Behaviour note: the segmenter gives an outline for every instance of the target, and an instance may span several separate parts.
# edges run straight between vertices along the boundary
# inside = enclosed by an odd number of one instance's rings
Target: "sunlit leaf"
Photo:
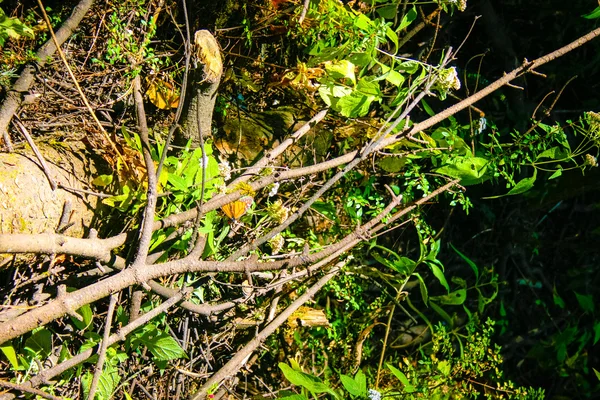
[[[397,27],[397,32],[398,32],[404,29],[408,26],[415,20],[417,16],[417,12],[415,7],[413,6],[403,17],[398,28]]]
[[[152,104],[161,109],[166,109],[177,108],[179,104],[179,94],[176,88],[170,83],[164,80],[155,77],[149,84],[146,94]]]
[[[8,342],[0,346],[0,350],[8,360],[12,366],[13,370],[19,370],[19,364],[16,352],[12,345]]]
[[[412,393],[416,391],[417,390],[410,382],[404,373],[390,364],[386,364],[387,368],[391,371],[394,376],[396,376],[404,386],[404,391],[407,393]]]
[[[435,170],[438,173],[454,178],[460,179],[460,184],[467,186],[481,183],[489,179],[486,173],[487,171],[488,160],[481,157],[474,157],[466,156],[464,157],[457,157],[449,160],[446,165]]]
[[[352,83],[356,83],[355,70],[355,65],[347,60],[342,60],[335,63],[330,63],[325,66],[326,71],[328,72],[331,78],[336,79],[348,79],[352,81]]]

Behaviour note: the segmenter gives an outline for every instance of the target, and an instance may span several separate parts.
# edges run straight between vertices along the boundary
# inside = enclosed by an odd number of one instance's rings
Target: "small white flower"
[[[278,192],[279,186],[280,186],[279,182],[276,182],[272,184],[270,190],[268,194],[268,197],[271,197],[275,196]]]
[[[227,181],[232,178],[231,177],[231,168],[230,164],[226,161],[225,161],[218,163],[219,173],[223,178],[226,182]]]
[[[478,126],[477,131],[478,129],[478,134],[480,134],[485,130],[487,125],[487,121],[485,117],[481,117],[478,122]]]
[[[368,395],[370,400],[381,400],[381,393],[376,390],[372,389],[369,389],[368,391]]]

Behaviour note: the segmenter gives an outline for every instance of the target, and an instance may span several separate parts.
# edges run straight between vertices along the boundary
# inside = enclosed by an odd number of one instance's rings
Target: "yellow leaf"
[[[146,94],[153,105],[154,105],[158,108],[163,109],[177,108],[179,104],[179,93],[173,85],[166,81],[157,78],[150,82]]]

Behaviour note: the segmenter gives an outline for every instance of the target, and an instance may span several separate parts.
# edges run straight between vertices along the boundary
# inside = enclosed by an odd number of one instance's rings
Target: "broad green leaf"
[[[563,148],[556,146],[549,149],[547,149],[541,153],[536,157],[536,161],[542,158],[547,158],[558,161],[567,159],[570,155],[569,151],[568,151]]]
[[[438,301],[442,304],[447,305],[459,305],[463,304],[466,299],[467,295],[466,289],[460,289],[450,293],[446,295],[440,296],[432,296],[431,299]]]
[[[372,77],[368,77],[359,80],[357,84],[356,89],[359,93],[366,96],[373,97],[373,99],[381,99],[382,95],[378,82],[374,81]]]
[[[507,194],[508,195],[514,195],[523,193],[529,190],[533,187],[536,180],[537,170],[534,170],[534,175],[531,177],[525,178],[518,182]]]
[[[446,376],[450,375],[451,370],[451,366],[449,362],[447,360],[443,360],[438,363],[437,368],[444,376]]]
[[[582,15],[583,18],[588,19],[595,19],[600,18],[600,7],[598,7],[595,9],[590,13],[585,15]]]
[[[387,172],[392,173],[398,172],[402,170],[406,164],[409,158],[404,157],[400,157],[388,156],[390,157],[385,157],[377,161],[377,165]]]
[[[364,31],[370,31],[373,27],[374,29],[374,24],[372,20],[365,15],[363,14],[358,14],[357,18],[354,21],[355,26],[360,29]]]
[[[450,245],[455,252],[472,268],[476,277],[476,281],[480,280],[479,279],[479,273],[477,265],[475,263],[462,253],[450,243]]]
[[[112,398],[112,395],[119,383],[121,378],[118,369],[110,364],[106,364],[103,369],[99,380],[97,390],[94,398],[100,400],[107,400]],[[82,376],[82,382],[84,398],[88,397],[91,384],[93,377],[93,373],[88,372]]]
[[[309,392],[318,394],[319,393],[324,393],[326,392],[332,394],[337,398],[337,394],[330,388],[315,377],[306,373],[292,369],[291,367],[284,363],[278,363],[279,367],[282,371],[284,375],[292,384],[306,388]]]
[[[179,345],[176,340],[169,335],[156,329],[156,327],[150,327],[146,326],[147,331],[136,339],[138,341],[147,347],[154,357],[155,361],[166,361],[168,360],[186,357],[184,350]]]
[[[173,186],[174,190],[181,191],[187,191],[190,185],[186,183],[185,179],[179,176],[173,174],[169,174],[168,178],[168,182]]]
[[[455,178],[460,179],[460,184],[467,186],[482,183],[490,178],[486,175],[488,160],[481,157],[473,157],[467,156],[465,157],[458,157],[448,160],[447,165],[444,166],[435,170],[438,173]]]
[[[598,371],[594,368],[593,369],[595,374],[598,380],[600,381],[600,372]]]
[[[377,12],[382,18],[387,19],[393,19],[396,17],[397,9],[398,8],[396,4],[391,4],[386,6],[380,7],[376,9]]]
[[[0,36],[6,36],[17,39],[22,36],[28,37],[33,39],[35,36],[34,31],[29,27],[24,24],[17,18],[13,18],[7,17],[3,10],[0,8]],[[4,45],[4,38],[0,38],[0,45]]]
[[[399,70],[405,72],[409,74],[413,74],[419,70],[420,65],[418,62],[414,61],[410,60],[412,61],[407,61],[400,63],[399,68]]]
[[[327,81],[321,84],[318,91],[320,96],[327,105],[333,107],[335,106],[339,98],[346,96],[349,96],[352,92],[352,88],[336,85],[332,81]]]
[[[17,355],[13,347],[10,343],[11,342],[8,342],[1,346],[0,345],[0,350],[8,360],[12,367],[14,371],[19,370],[19,364],[18,360]]]
[[[45,328],[41,328],[33,332],[32,336],[27,339],[25,343],[25,350],[31,353],[44,359],[48,357],[51,353],[52,349],[52,337],[51,332]]]
[[[600,338],[600,321],[595,321],[593,328],[594,334],[594,336],[593,345],[597,345],[596,344]]]
[[[342,384],[347,391],[353,396],[362,396],[366,394],[367,393],[363,393],[359,385],[352,377],[342,374],[341,373],[340,378]]]
[[[373,100],[371,96],[360,95],[362,94],[355,92],[350,95],[342,98],[332,107],[338,111],[344,116],[352,118],[365,116],[369,112],[369,108]]]
[[[409,381],[405,374],[401,371],[390,364],[386,364],[386,365],[393,375],[397,377],[404,386],[404,391],[407,393],[412,393],[416,391],[417,390]]]
[[[365,396],[367,392],[367,384],[366,375],[359,369],[354,378],[359,387],[360,390],[362,394],[362,396]]]
[[[355,65],[362,67],[368,66],[371,62],[372,61],[372,57],[368,54],[363,52],[364,53],[354,53],[350,56],[348,57],[348,61],[349,61]]]
[[[113,176],[111,173],[110,175],[106,174],[104,175],[100,175],[93,179],[92,184],[98,187],[103,187],[107,186],[111,184],[113,180]]]
[[[593,313],[595,308],[594,304],[593,297],[592,295],[583,295],[576,292],[575,293],[578,302],[580,306],[584,312]]]
[[[347,60],[342,60],[335,63],[326,64],[325,69],[329,74],[331,78],[336,79],[350,79],[354,85],[356,81],[355,72],[355,65],[351,62]]]

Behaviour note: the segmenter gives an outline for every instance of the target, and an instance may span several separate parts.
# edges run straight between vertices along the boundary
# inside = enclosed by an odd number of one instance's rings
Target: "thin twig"
[[[37,0],[41,12],[57,49],[57,51],[67,70],[76,87],[78,92],[90,114],[107,141],[113,151],[121,161],[126,168],[130,169],[129,165],[125,163],[120,152],[102,125],[91,106],[86,96],[80,86],[70,66],[55,34],[51,23],[44,6],[41,0]]]
[[[39,150],[35,143],[29,134],[25,126],[21,122],[19,118],[15,115],[13,122],[21,131],[26,140],[32,149],[38,160],[43,171],[46,176],[53,191],[57,189],[57,185],[51,175],[48,167],[43,156]]]
[[[110,337],[110,330],[112,323],[113,315],[118,296],[118,293],[113,293],[110,297],[109,305],[107,313],[103,337],[101,344],[98,358],[89,391],[88,400],[93,400],[95,395],[102,372]]]

